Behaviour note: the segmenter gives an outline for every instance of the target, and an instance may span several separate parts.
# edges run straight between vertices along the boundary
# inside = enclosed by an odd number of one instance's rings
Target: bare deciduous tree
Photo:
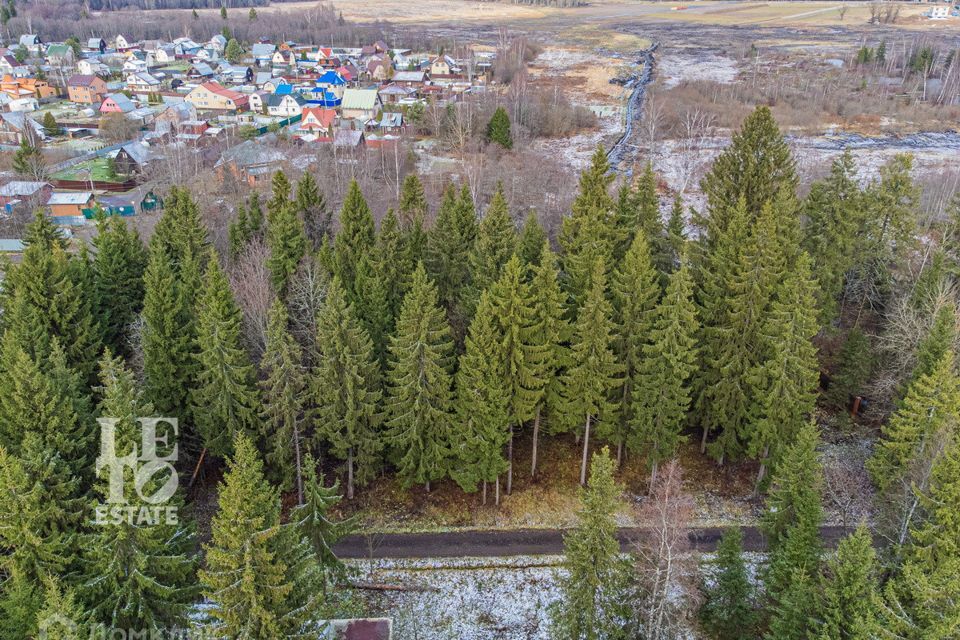
[[[243,315],[243,335],[254,360],[258,362],[266,347],[266,338],[269,310],[275,295],[271,286],[270,275],[267,265],[269,250],[261,240],[255,240],[250,243],[229,270],[229,278],[232,291]]]
[[[637,602],[632,606],[638,617],[631,623],[635,628],[629,637],[642,637],[648,640],[672,640],[679,637],[697,607],[698,593],[697,585],[698,571],[696,558],[690,552],[689,531],[694,509],[694,501],[683,489],[682,469],[675,459],[662,467],[649,496],[640,508],[639,519],[647,529],[644,537],[635,543]]]

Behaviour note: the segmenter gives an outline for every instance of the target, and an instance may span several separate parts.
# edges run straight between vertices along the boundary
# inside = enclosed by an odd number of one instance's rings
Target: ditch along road
[[[474,530],[415,533],[386,533],[348,536],[334,546],[333,551],[339,558],[426,558],[449,557],[502,557],[528,555],[554,555],[563,553],[564,529],[518,529],[514,530]],[[690,530],[689,537],[692,549],[701,552],[714,552],[726,527],[698,527]],[[763,551],[766,547],[765,537],[757,526],[742,527],[744,551]],[[852,527],[824,526],[819,530],[825,547],[834,548],[843,537],[853,531]],[[622,548],[626,551],[645,530],[638,528],[620,528],[618,534]]]

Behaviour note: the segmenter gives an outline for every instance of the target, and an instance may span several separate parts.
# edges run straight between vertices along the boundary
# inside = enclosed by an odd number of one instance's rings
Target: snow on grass
[[[709,56],[674,53],[659,55],[657,66],[657,74],[664,88],[672,88],[684,82],[704,80],[709,80],[725,84],[734,82],[738,74],[737,62],[732,58],[719,54],[713,53]]]
[[[403,586],[409,591],[365,591],[371,614],[393,616],[395,637],[422,640],[546,640],[550,638],[548,608],[559,596],[557,580],[561,558],[557,556],[519,556],[508,558],[475,558],[357,561],[351,563],[362,581]]]

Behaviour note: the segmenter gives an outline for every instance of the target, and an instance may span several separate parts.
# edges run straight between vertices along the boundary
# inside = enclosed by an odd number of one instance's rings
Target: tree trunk
[[[487,502],[487,482],[483,480],[482,487],[482,505],[485,506]]]
[[[429,493],[431,489],[430,482],[429,480],[425,482],[425,489],[427,493]]]
[[[500,501],[500,488],[499,477],[498,475],[495,484],[495,505],[499,507]]]
[[[706,426],[704,426],[701,440],[700,451],[701,454],[705,453],[706,447],[707,442],[708,430]]]
[[[756,480],[754,492],[754,497],[758,496],[760,492],[760,487],[766,473],[766,464],[769,454],[769,446],[765,446],[763,452],[761,461]]]
[[[650,486],[650,491],[651,491],[656,482],[658,470],[658,463],[655,459],[652,463]]]
[[[294,444],[295,462],[297,487],[298,505],[304,505],[303,490],[302,468],[300,447],[299,432],[295,427],[294,432]]]
[[[621,439],[617,444],[617,466],[618,470],[621,467],[623,454],[623,443]]]
[[[347,482],[347,498],[352,500],[354,496],[353,477],[353,452],[352,447],[348,449],[348,458],[347,463],[348,467]]]
[[[535,477],[537,465],[538,445],[538,438],[541,413],[541,409],[539,406],[536,411],[533,428],[532,458],[531,471],[531,478]]]
[[[583,448],[580,479],[580,485],[586,485],[587,468],[589,444],[590,425],[591,423],[589,413],[586,418],[583,442]]]
[[[513,426],[511,423],[510,428],[510,436],[508,444],[508,465],[506,487],[506,491],[507,495],[510,495],[512,491],[513,459]]]

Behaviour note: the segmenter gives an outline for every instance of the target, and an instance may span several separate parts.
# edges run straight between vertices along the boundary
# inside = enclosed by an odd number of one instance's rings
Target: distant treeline
[[[103,37],[110,40],[119,33],[135,39],[166,39],[187,36],[202,43],[225,29],[242,43],[250,43],[265,37],[275,40],[293,40],[332,46],[359,46],[387,36],[386,27],[380,24],[358,25],[347,22],[333,6],[320,3],[308,8],[300,7],[286,11],[261,11],[253,21],[249,16],[249,6],[268,4],[263,0],[231,0],[226,21],[216,12],[193,13],[190,8],[219,7],[219,0],[92,0],[89,7],[95,11],[99,4],[105,10],[91,15],[82,4],[74,0],[54,1],[41,4],[33,3],[19,6],[18,15],[9,21],[4,30],[4,36],[14,37],[22,33],[38,33],[45,42],[63,40],[72,36],[82,40],[92,37]],[[168,12],[144,13],[147,8],[174,9]]]

